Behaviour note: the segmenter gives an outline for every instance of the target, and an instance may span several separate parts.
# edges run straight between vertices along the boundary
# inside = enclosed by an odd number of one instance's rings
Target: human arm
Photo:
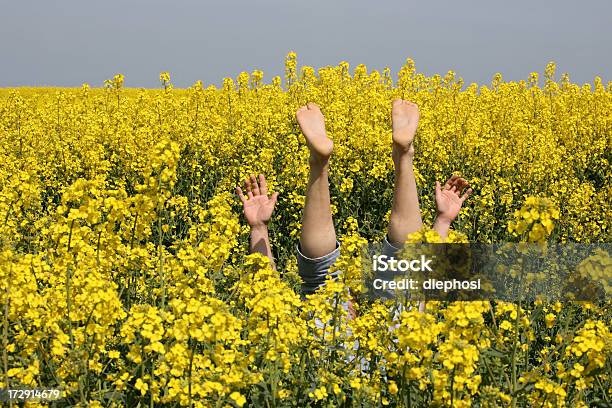
[[[437,180],[436,183],[435,195],[437,208],[437,216],[433,228],[439,234],[442,239],[446,239],[451,225],[458,215],[464,202],[471,194],[473,190],[469,187],[469,183],[464,179],[453,174],[442,187]]]
[[[246,197],[240,187],[236,187],[236,192],[242,202],[244,215],[250,227],[250,253],[260,253],[269,258],[271,267],[275,270],[275,264],[271,249],[268,231],[268,224],[271,218],[275,205],[277,201],[278,193],[274,193],[268,197],[267,183],[263,174],[260,174],[258,179],[253,175],[245,179],[244,184],[247,193]]]

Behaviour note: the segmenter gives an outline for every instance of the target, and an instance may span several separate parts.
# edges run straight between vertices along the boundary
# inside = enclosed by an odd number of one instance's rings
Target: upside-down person
[[[301,288],[304,295],[313,293],[324,284],[330,268],[339,256],[340,245],[337,239],[332,216],[328,176],[330,158],[333,151],[333,141],[327,137],[324,118],[320,108],[313,102],[297,110],[296,117],[310,151],[309,164],[309,176],[303,213],[300,239],[297,246],[298,270],[303,282]],[[413,144],[419,120],[419,111],[416,104],[403,100],[394,100],[392,106],[392,155],[395,171],[394,194],[387,234],[383,243],[383,254],[393,256],[401,249],[408,235],[422,229],[422,221],[413,166],[413,160],[415,152]],[[269,257],[274,266],[267,231],[267,225],[277,199],[277,193],[268,198],[265,177],[259,174],[259,180],[252,176],[244,181],[248,199],[238,187],[237,192],[242,201],[245,215],[251,228],[251,252],[259,252]],[[453,175],[443,186],[436,182],[436,201],[438,212],[433,228],[444,240],[447,236],[450,226],[458,214],[463,203],[472,191],[465,179]]]
[[[333,141],[327,137],[323,114],[317,105],[310,103],[298,110],[296,116],[310,152],[310,170],[302,221],[301,237],[297,248],[299,273],[303,280],[302,290],[304,294],[312,293],[324,284],[330,268],[339,255],[340,244],[337,240],[332,216],[328,178],[329,163],[333,150]],[[403,100],[394,100],[392,106],[392,156],[395,172],[394,194],[387,234],[383,243],[383,254],[393,256],[401,249],[408,235],[422,229],[422,223],[416,184],[413,167],[414,148],[413,143],[419,120],[419,111],[416,104]],[[443,188],[436,182],[436,201],[438,208],[438,215],[433,228],[445,239],[452,222],[457,216],[462,204],[471,193],[467,181],[454,175],[445,184]]]

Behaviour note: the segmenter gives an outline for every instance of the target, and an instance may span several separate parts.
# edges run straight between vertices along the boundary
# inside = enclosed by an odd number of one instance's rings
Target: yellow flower
[[[556,319],[556,317],[554,314],[550,313],[547,313],[545,317],[546,326],[547,328],[551,328],[553,326]]]
[[[246,398],[240,393],[236,391],[235,391],[230,394],[230,398],[235,402],[237,406],[242,407],[246,402]]]
[[[148,389],[149,388],[147,383],[143,382],[142,379],[138,378],[136,381],[135,386],[133,387],[141,392],[141,395],[145,395]]]
[[[397,384],[393,381],[390,381],[389,384],[388,388],[389,392],[393,395],[396,395],[398,392],[398,388]]]

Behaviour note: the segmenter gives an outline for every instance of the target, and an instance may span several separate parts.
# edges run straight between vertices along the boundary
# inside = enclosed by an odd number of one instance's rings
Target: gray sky
[[[284,56],[291,50],[297,52],[299,65],[326,66],[345,60],[353,67],[360,63],[379,69],[389,66],[395,75],[407,57],[414,58],[418,71],[431,74],[454,70],[468,82],[488,83],[494,73],[501,72],[507,80],[524,79],[532,71],[542,72],[548,61],[556,60],[560,72],[569,72],[573,82],[590,82],[597,74],[606,82],[612,78],[612,0],[454,0],[301,0],[201,1],[185,0],[0,0],[0,87],[28,85],[79,86],[85,81],[97,87],[117,72],[126,75],[126,87],[158,87],[159,71],[170,70],[175,86],[186,87],[201,79],[206,84],[219,84],[224,76],[235,76],[241,71],[264,70],[266,83],[275,75],[282,74]]]

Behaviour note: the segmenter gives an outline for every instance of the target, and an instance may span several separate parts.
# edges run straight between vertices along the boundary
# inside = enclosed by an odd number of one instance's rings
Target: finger
[[[403,100],[398,98],[392,101],[392,106],[398,106],[402,104],[403,102]]]
[[[456,193],[457,191],[457,186],[454,184],[453,184],[450,189],[451,192]]]
[[[472,188],[468,188],[466,192],[462,195],[460,199],[462,203],[471,195],[473,191]]]
[[[454,191],[460,193],[462,189],[461,177],[457,177],[452,183],[452,187],[454,188]]]
[[[279,194],[280,193],[276,192],[272,194],[271,199],[271,200],[274,206],[276,204]]]
[[[297,111],[296,114],[296,115],[300,113],[308,110],[309,109],[305,106],[300,107]]]
[[[249,199],[252,198],[253,198],[253,194],[251,184],[248,177],[246,179],[245,177],[245,182],[244,182],[246,190],[247,190],[247,195]]]
[[[449,190],[452,186],[457,176],[453,175],[447,180],[444,186],[445,191],[446,190]]]
[[[440,192],[441,194],[441,187],[440,182],[436,180],[435,185],[435,190],[437,196]]]
[[[253,192],[254,196],[256,196],[260,195],[260,189],[256,178],[255,175],[251,175],[250,177],[251,185]]]
[[[464,188],[468,186],[468,182],[464,179],[460,177],[460,178],[457,179],[456,183],[458,190],[458,191],[462,191]]]
[[[240,187],[236,187],[236,192],[238,196],[243,204],[246,203],[246,198],[243,193],[242,189]]]
[[[260,191],[262,195],[267,195],[268,192],[267,183],[263,174],[260,174],[259,177],[259,183]]]
[[[310,102],[307,104],[307,108],[310,110],[320,110],[319,106],[317,104]]]

